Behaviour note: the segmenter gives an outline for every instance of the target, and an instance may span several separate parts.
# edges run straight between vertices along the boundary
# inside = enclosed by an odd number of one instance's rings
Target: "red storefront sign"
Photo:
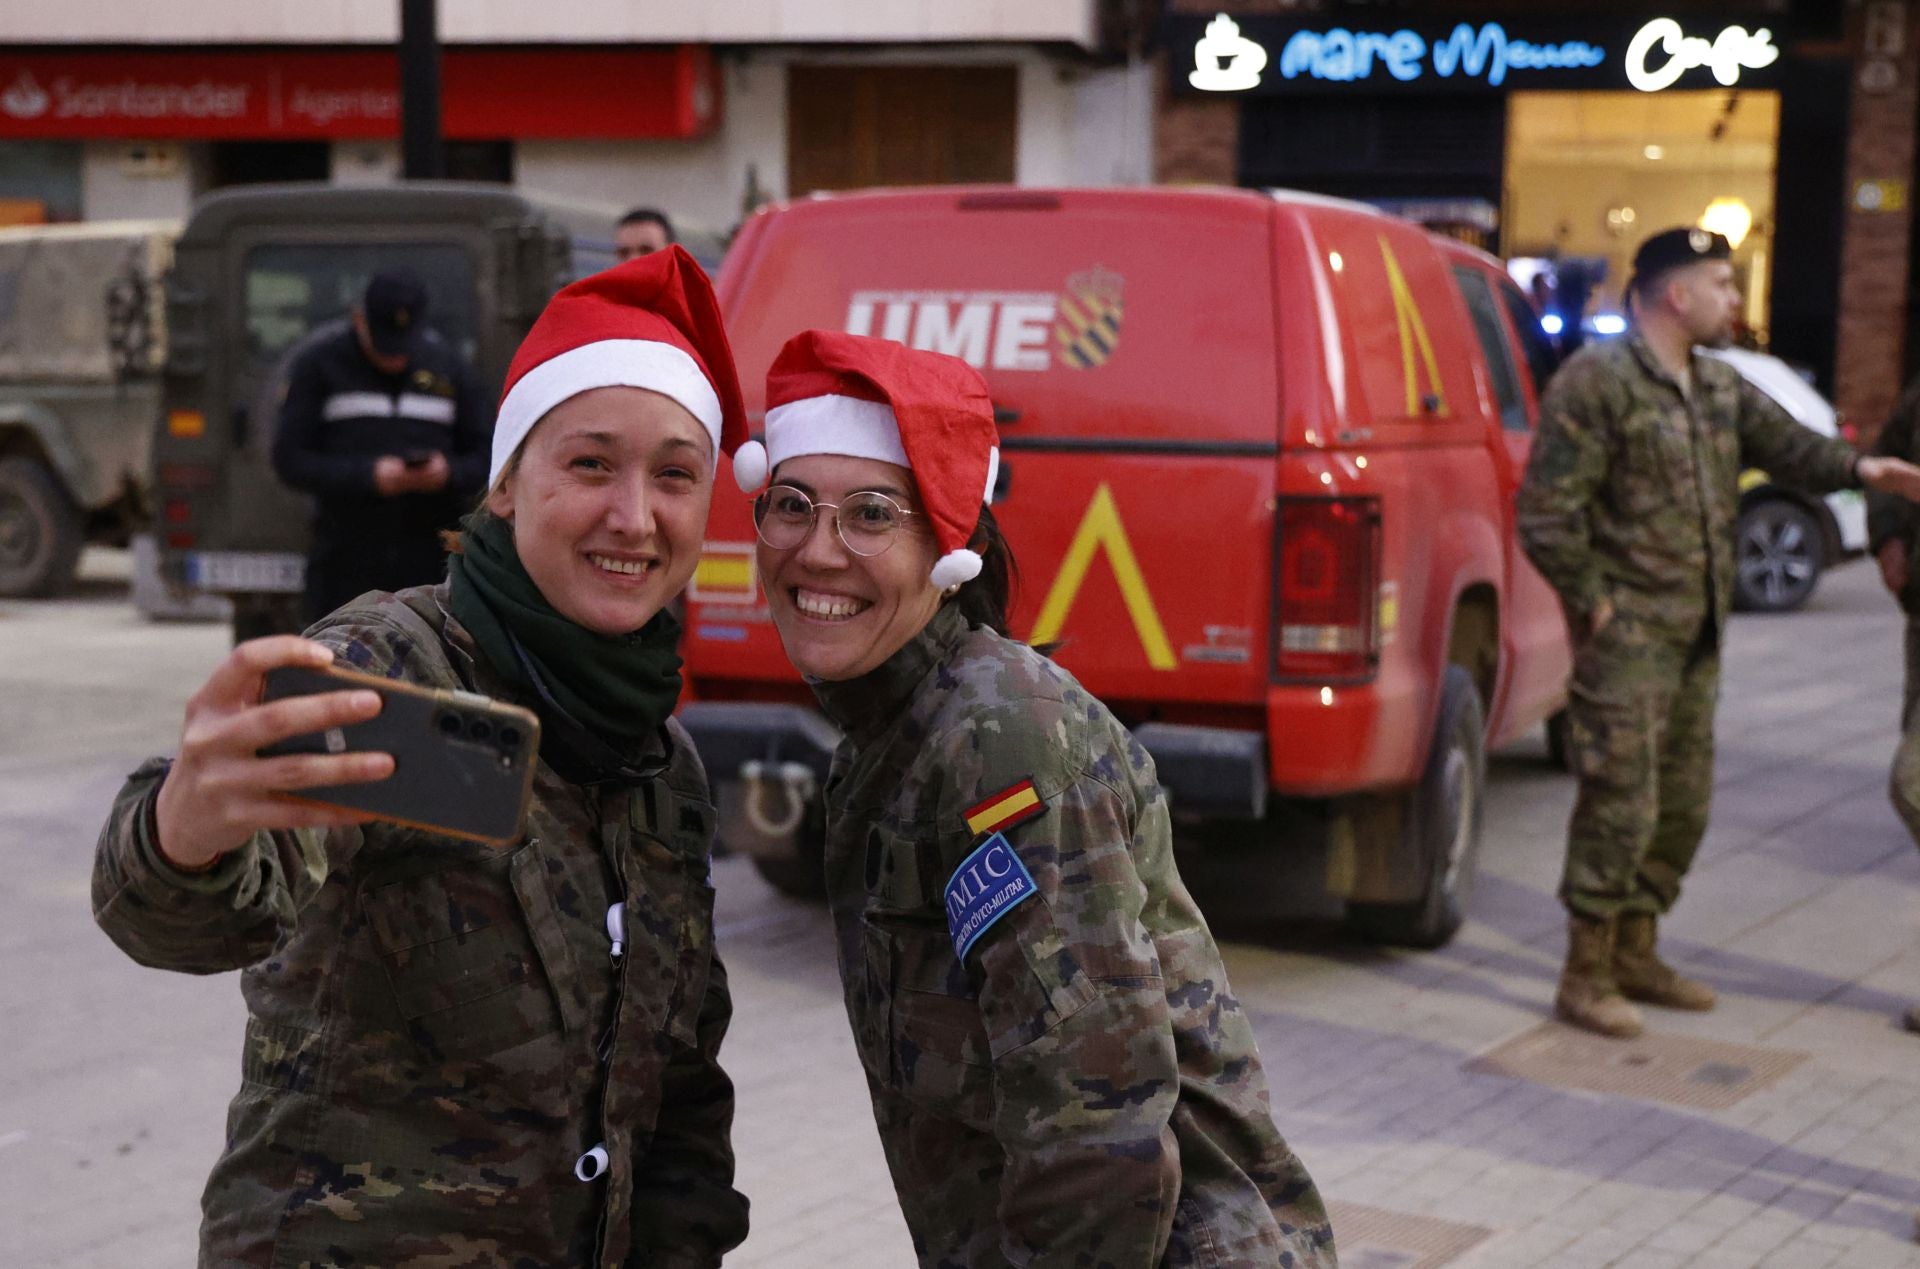
[[[0,139],[55,138],[224,139],[363,139],[397,137],[400,122],[397,56],[383,51],[195,52],[49,54],[0,51]],[[710,131],[721,114],[719,83],[710,49],[702,45],[663,49],[447,49],[442,62],[443,128],[453,139],[597,139],[692,138]]]

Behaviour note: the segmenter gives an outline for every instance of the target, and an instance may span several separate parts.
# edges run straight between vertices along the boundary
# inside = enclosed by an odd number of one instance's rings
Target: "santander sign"
[[[1643,25],[1628,44],[1624,60],[1625,75],[1633,88],[1653,93],[1672,86],[1689,70],[1708,67],[1718,83],[1729,88],[1738,82],[1742,69],[1761,69],[1772,65],[1781,56],[1769,29],[1762,28],[1750,33],[1743,27],[1730,24],[1713,40],[1686,35],[1678,21],[1661,17]]]

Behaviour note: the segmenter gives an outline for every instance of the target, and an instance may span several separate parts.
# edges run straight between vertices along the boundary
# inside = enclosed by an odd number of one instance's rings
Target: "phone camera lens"
[[[517,728],[512,726],[502,726],[497,734],[498,741],[502,748],[509,750],[517,749],[521,740],[521,735]]]
[[[486,741],[493,735],[493,729],[491,724],[486,718],[474,718],[468,723],[467,732],[469,738],[475,741]]]
[[[457,737],[463,731],[463,724],[460,717],[451,713],[443,713],[436,719],[436,726],[441,733],[450,737]]]

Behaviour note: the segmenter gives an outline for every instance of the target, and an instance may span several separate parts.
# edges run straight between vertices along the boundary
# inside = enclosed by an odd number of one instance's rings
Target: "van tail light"
[[[1380,563],[1380,512],[1378,498],[1308,498],[1281,498],[1277,518],[1276,629],[1273,666],[1277,678],[1354,678],[1370,676],[1376,666],[1378,650],[1377,598]]]

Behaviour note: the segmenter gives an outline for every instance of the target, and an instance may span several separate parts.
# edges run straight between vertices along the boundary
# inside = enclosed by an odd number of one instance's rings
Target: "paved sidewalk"
[[[1256,1021],[1282,1127],[1332,1201],[1345,1269],[1667,1266],[1920,1266],[1920,1039],[1897,1030],[1893,1014],[1920,994],[1920,856],[1884,801],[1898,691],[1899,620],[1867,565],[1831,574],[1807,612],[1735,621],[1728,657],[1713,831],[1669,929],[1669,949],[1722,990],[1722,1007],[1709,1015],[1656,1014],[1647,1041],[1594,1046],[1545,1023],[1562,945],[1561,917],[1553,897],[1572,782],[1547,767],[1536,740],[1495,760],[1480,890],[1462,937],[1438,954],[1385,953],[1298,927],[1226,945],[1232,982]],[[242,1012],[236,980],[161,974],[131,965],[92,926],[86,907],[92,844],[109,795],[140,756],[175,743],[181,703],[225,649],[218,629],[146,626],[105,589],[61,605],[0,605],[0,958],[0,1267],[191,1265],[200,1193],[237,1080]],[[738,1084],[739,1183],[754,1201],[754,1232],[729,1269],[898,1269],[912,1264],[844,1019],[824,912],[774,895],[742,859],[717,864],[721,937],[738,1009],[724,1057]]]
[[[1652,1010],[1646,1042],[1592,1045],[1546,1021],[1564,937],[1554,893],[1572,787],[1532,742],[1495,759],[1486,856],[1472,921],[1451,947],[1433,954],[1384,953],[1311,932],[1226,948],[1232,981],[1255,1018],[1281,1125],[1331,1200],[1345,1269],[1563,1267],[1920,1266],[1920,1038],[1899,1031],[1893,1015],[1920,992],[1920,855],[1886,804],[1884,789],[1898,700],[1900,624],[1866,565],[1831,573],[1807,611],[1736,620],[1728,648],[1713,829],[1666,935],[1666,950],[1721,989],[1722,1005],[1706,1016]],[[722,936],[740,1012],[729,1054],[740,1085],[741,1184],[755,1198],[755,1235],[729,1264],[797,1269],[911,1265],[911,1252],[894,1210],[826,955],[826,918],[768,895],[741,860],[720,865]],[[1492,1072],[1502,1050],[1571,1046],[1554,1077],[1644,1084],[1637,1095],[1606,1094]],[[1744,1047],[1666,1054],[1670,1037]]]

